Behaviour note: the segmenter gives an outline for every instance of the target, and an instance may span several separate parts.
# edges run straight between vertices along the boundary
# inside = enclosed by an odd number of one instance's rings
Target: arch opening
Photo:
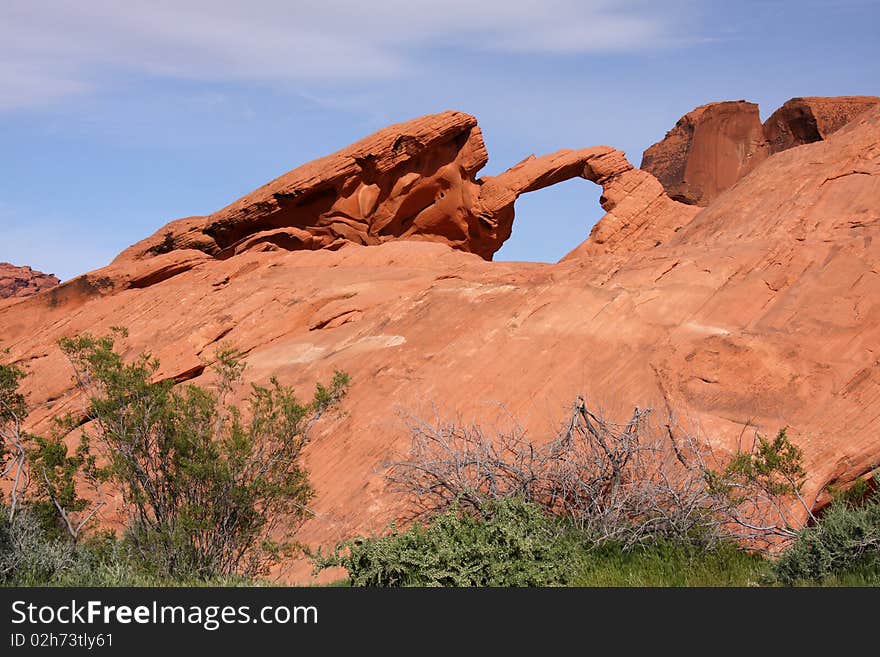
[[[603,190],[601,186],[583,178],[576,177],[519,196],[514,205],[515,214],[511,234],[494,256],[493,261],[508,261],[556,263],[573,249],[586,240],[593,226],[605,213],[600,204],[600,199]]]

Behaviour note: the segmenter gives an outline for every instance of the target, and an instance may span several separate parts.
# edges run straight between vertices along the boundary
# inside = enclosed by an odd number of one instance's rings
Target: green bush
[[[559,521],[543,512],[539,506],[514,498],[487,503],[480,517],[454,509],[436,516],[425,526],[414,526],[403,532],[394,531],[388,536],[353,539],[342,544],[329,556],[315,555],[316,570],[340,565],[348,570],[351,585],[375,587],[412,586],[541,586],[566,584],[575,563],[562,538],[564,533]]]
[[[57,533],[55,526],[29,505],[25,505],[9,520],[8,507],[0,507],[0,586],[78,586],[97,587],[168,586],[206,586],[261,585],[262,581],[235,576],[208,578],[170,578],[159,575],[139,559],[129,543],[108,532],[95,532],[75,544],[67,535]]]
[[[38,516],[26,507],[20,510],[11,518],[8,508],[3,507],[0,522],[0,583],[7,585],[33,586],[46,584],[60,573],[72,567],[75,559],[75,549],[73,543],[57,536],[50,536],[46,531]]]
[[[346,394],[349,376],[337,370],[328,386],[317,384],[312,400],[300,403],[292,389],[271,378],[268,385],[252,385],[244,409],[230,402],[245,366],[239,353],[227,347],[215,353],[214,386],[176,385],[174,380],[158,380],[159,362],[146,353],[127,363],[114,347],[115,337],[128,335],[124,329],[113,329],[115,334],[96,338],[88,334],[60,340],[60,347],[74,368],[75,380],[87,400],[85,416],[59,418],[51,437],[33,436],[23,431],[28,408],[19,386],[25,372],[17,366],[0,364],[0,478],[8,480],[9,502],[3,501],[0,529],[0,583],[28,585],[70,584],[104,586],[162,583],[250,582],[298,547],[292,538],[309,513],[308,504],[314,494],[300,456],[314,422]],[[125,525],[122,539],[89,530],[110,489],[121,493]],[[69,450],[69,434],[82,426],[79,445]],[[82,494],[84,484],[93,490]]]
[[[114,338],[85,335],[61,340],[60,346],[74,368],[79,385],[88,398],[87,418],[92,423],[81,439],[86,452],[68,457],[62,443],[41,444],[42,463],[54,469],[58,475],[43,478],[42,496],[52,499],[67,526],[70,511],[83,513],[83,503],[71,507],[63,502],[78,503],[69,468],[105,482],[121,492],[128,517],[125,536],[141,560],[162,577],[205,578],[237,576],[252,577],[265,573],[270,565],[294,548],[293,534],[308,515],[307,505],[314,493],[299,457],[313,422],[347,392],[348,376],[337,371],[329,387],[318,385],[310,403],[299,403],[292,389],[272,379],[268,386],[253,385],[245,411],[229,402],[230,394],[240,379],[244,365],[238,353],[228,348],[217,352],[213,368],[216,379],[214,390],[195,385],[175,386],[173,380],[155,382],[160,362],[144,353],[128,364],[114,348]],[[104,467],[96,468],[90,451],[94,448]],[[65,453],[54,453],[56,445]]]
[[[108,534],[98,534],[76,544],[67,536],[56,531],[56,527],[36,508],[26,505],[17,512],[11,521],[6,517],[0,520],[0,584],[8,586],[120,586],[149,585],[153,582],[131,557],[127,545]]]
[[[831,504],[817,523],[800,531],[795,540],[780,556],[774,565],[774,572],[779,582],[787,585],[809,583],[835,582],[844,583],[880,584],[880,492],[876,492],[858,503],[850,498],[842,498]]]
[[[24,369],[14,364],[10,365],[0,362],[0,479],[7,479],[8,483],[9,508],[6,517],[11,519],[16,509],[20,507],[22,490],[26,481],[25,463],[26,459],[26,451],[25,444],[29,437],[22,428],[27,415],[26,397],[19,391],[20,382],[25,376]],[[0,501],[4,496],[0,489]],[[0,356],[7,352],[0,350]]]
[[[581,530],[545,512],[535,505],[513,497],[489,503],[487,517],[464,513],[458,509],[432,517],[427,524],[381,537],[359,538],[339,545],[330,557],[319,554],[315,558],[317,570],[338,565],[348,570],[350,585],[371,587],[417,586],[756,586],[766,581],[769,564],[762,556],[743,551],[733,543],[721,542],[711,549],[685,540],[651,542],[633,546],[618,542],[597,543]]]

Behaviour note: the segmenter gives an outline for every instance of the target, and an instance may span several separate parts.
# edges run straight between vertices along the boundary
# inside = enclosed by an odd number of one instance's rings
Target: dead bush
[[[803,478],[799,452],[782,430],[772,442],[757,433],[752,448],[721,458],[698,436],[682,430],[672,421],[652,422],[652,408],[635,408],[627,421],[618,424],[589,409],[584,397],[578,397],[567,422],[553,439],[535,444],[520,427],[488,436],[478,424],[411,421],[411,447],[405,456],[389,465],[388,476],[394,486],[410,495],[417,515],[432,516],[456,507],[480,515],[488,502],[517,497],[540,506],[547,512],[570,519],[598,543],[613,541],[629,546],[645,541],[682,540],[708,544],[735,538],[761,550],[793,538],[798,522],[810,510],[799,494]]]

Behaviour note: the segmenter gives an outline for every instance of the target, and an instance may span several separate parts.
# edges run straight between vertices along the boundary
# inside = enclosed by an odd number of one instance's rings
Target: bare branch
[[[578,396],[569,418],[554,439],[535,445],[520,426],[488,437],[478,425],[410,420],[411,445],[407,456],[389,464],[387,475],[392,485],[410,495],[417,516],[438,514],[455,506],[479,514],[487,501],[515,496],[540,505],[548,512],[569,517],[599,542],[613,540],[633,545],[648,539],[681,538],[711,542],[730,538],[750,541],[753,546],[763,548],[793,537],[797,516],[783,497],[753,483],[739,494],[728,488],[713,487],[707,462],[718,460],[706,442],[687,432],[678,436],[671,418],[656,428],[649,423],[651,409],[635,408],[626,422],[619,425],[589,409],[584,398]]]

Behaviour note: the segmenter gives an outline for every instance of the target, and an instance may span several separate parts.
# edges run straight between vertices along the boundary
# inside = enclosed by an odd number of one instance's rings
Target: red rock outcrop
[[[28,428],[42,432],[54,418],[81,404],[56,339],[85,331],[103,333],[116,324],[128,327],[127,355],[148,349],[163,362],[161,377],[211,383],[208,364],[219,341],[228,341],[247,353],[246,381],[261,382],[273,376],[304,391],[339,368],[351,374],[353,384],[342,414],[322,418],[304,455],[316,490],[315,514],[299,536],[305,543],[326,545],[360,532],[381,531],[402,512],[402,498],[387,486],[382,467],[409,444],[405,414],[451,416],[494,424],[500,403],[537,441],[552,433],[577,392],[608,405],[670,407],[691,427],[697,427],[719,450],[731,446],[746,429],[770,433],[784,425],[805,454],[807,500],[822,505],[827,484],[844,485],[880,467],[880,108],[867,111],[825,140],[773,155],[705,209],[674,203],[648,173],[632,169],[618,152],[603,147],[527,160],[497,178],[475,183],[487,211],[503,235],[505,212],[517,194],[579,173],[602,184],[609,211],[586,242],[561,264],[495,263],[442,242],[389,240],[368,248],[348,239],[334,250],[243,249],[236,257],[215,257],[224,247],[199,227],[171,233],[172,250],[153,257],[137,249],[110,267],[0,310],[0,332],[12,358],[30,368],[25,384],[33,410]],[[296,561],[280,574],[285,581],[307,580],[310,564]],[[112,499],[103,518],[112,522],[115,503]]]
[[[334,154],[294,169],[210,216],[192,217],[170,222],[152,236],[126,249],[108,266],[72,279],[52,291],[52,302],[71,308],[85,303],[92,298],[155,285],[200,266],[254,252],[310,250],[336,250],[348,244],[375,245],[400,239],[438,242],[489,260],[511,234],[516,199],[521,195],[579,176],[602,186],[601,206],[609,213],[593,230],[593,238],[571,255],[630,253],[658,246],[690,221],[699,209],[670,200],[655,177],[632,166],[621,152],[605,145],[577,150],[564,149],[541,157],[530,156],[496,177],[475,177],[489,159],[475,117],[450,110],[388,127]]]
[[[153,235],[124,251],[112,264],[129,279],[133,267],[138,281],[159,281],[200,261],[202,254],[221,260],[250,251],[338,249],[345,244],[375,245],[397,239],[434,241],[490,259],[510,235],[514,217],[514,203],[518,196],[575,177],[586,178],[603,186],[606,209],[616,208],[616,216],[626,223],[649,202],[657,201],[654,188],[647,196],[642,189],[630,203],[624,202],[648,175],[634,172],[622,153],[606,146],[577,150],[564,150],[540,157],[531,156],[497,177],[475,178],[489,158],[475,117],[460,112],[448,111],[388,127],[336,153],[293,170],[210,216],[185,218],[170,223]],[[162,266],[157,269],[155,258],[165,256]]]
[[[45,274],[26,266],[15,266],[9,263],[0,263],[0,299],[17,298],[22,298],[34,295],[58,285],[61,281],[52,274]]]
[[[492,240],[491,229],[463,210],[473,205],[473,178],[488,158],[475,117],[459,112],[449,111],[389,127],[335,153],[292,170],[210,216],[185,218],[168,224],[151,237],[123,252],[116,261],[138,260],[179,250],[198,250],[220,260],[252,250],[336,249],[347,242],[370,245],[405,236],[424,236],[456,246],[472,241]]]
[[[768,155],[757,104],[740,100],[705,104],[683,116],[663,140],[648,148],[644,153],[640,168],[654,175],[663,185],[670,197],[681,202],[702,206],[706,205],[765,159]]]
[[[655,248],[668,240],[696,216],[701,208],[676,202],[668,196],[660,182],[651,174],[633,167],[617,150],[614,156],[591,164],[592,175],[587,177],[602,185],[603,192],[599,202],[607,214],[592,228],[589,239],[570,252],[563,260],[608,254],[626,255]]]
[[[815,97],[795,98],[786,102],[770,116],[763,126],[765,136],[771,154],[804,144],[822,140],[870,108],[880,104],[880,98],[872,96],[845,96],[841,97]]]
[[[681,202],[705,207],[721,193],[746,175],[772,154],[797,146],[822,140],[870,108],[880,104],[880,98],[868,96],[794,98],[788,101],[761,124],[757,104],[741,101],[732,101],[707,104],[699,107],[682,117],[664,139],[648,148],[643,155],[641,169],[650,172],[660,181],[670,197]]]

